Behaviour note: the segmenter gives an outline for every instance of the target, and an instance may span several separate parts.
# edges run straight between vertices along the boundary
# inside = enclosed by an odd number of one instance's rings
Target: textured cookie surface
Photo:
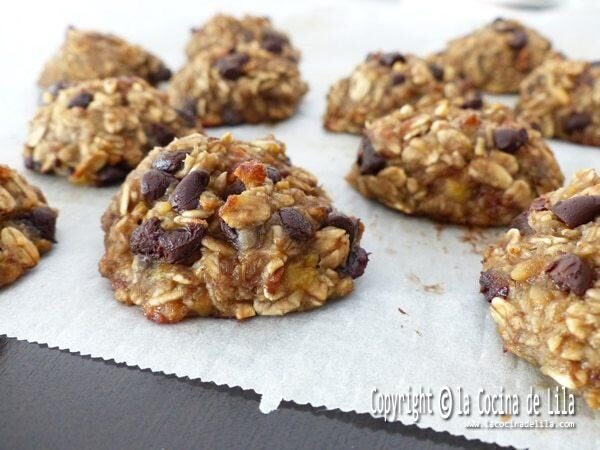
[[[39,189],[31,185],[17,172],[6,166],[0,164],[0,287],[12,283],[30,269],[36,266],[40,260],[40,256],[49,250],[55,241],[55,225],[57,212],[48,206],[44,197]]]
[[[592,169],[576,173],[569,185],[536,199],[527,211],[517,218],[510,229],[500,241],[485,251],[480,282],[482,292],[490,303],[490,311],[506,349],[540,367],[542,372],[568,388],[578,390],[592,408],[600,409],[600,282],[598,278],[600,271],[600,177]]]
[[[28,168],[44,173],[53,173],[68,177],[71,182],[103,186],[120,182],[125,176],[153,147],[167,145],[174,137],[184,135],[192,131],[189,127],[193,121],[179,113],[169,105],[165,94],[152,87],[142,79],[130,77],[120,77],[76,83],[63,89],[45,94],[46,103],[38,108],[31,122],[24,151],[25,163]]]
[[[477,88],[493,93],[518,93],[519,84],[531,71],[545,60],[551,53],[551,43],[535,31],[514,20],[497,19],[488,25],[475,31],[468,35],[451,41],[446,48],[437,58],[440,61],[454,66],[461,75],[470,79]]]
[[[238,20],[228,16],[218,16],[194,32],[187,48],[189,58],[185,65],[174,76],[169,89],[170,100],[176,108],[197,117],[203,126],[232,125],[246,123],[273,122],[285,119],[294,114],[302,97],[307,92],[308,86],[301,78],[298,65],[300,53],[292,47],[287,36],[273,29],[268,19],[251,17]]]
[[[516,109],[524,119],[540,130],[545,137],[552,137],[587,145],[600,146],[600,64],[556,58],[551,58],[531,73],[521,84],[519,101]]]
[[[348,176],[349,182],[360,192],[404,213],[427,216],[436,220],[472,225],[491,226],[505,225],[528,206],[534,198],[562,185],[563,177],[552,152],[543,141],[539,132],[516,120],[510,109],[498,104],[483,105],[480,109],[459,108],[446,99],[432,107],[417,109],[407,106],[367,125],[357,160]]]
[[[457,77],[454,69],[436,64],[408,54],[382,52],[369,54],[365,61],[357,66],[350,76],[337,81],[330,89],[327,98],[327,108],[324,118],[324,127],[332,131],[361,133],[366,122],[381,117],[407,104],[431,104],[440,99],[466,96],[466,101],[481,101],[476,93],[471,91],[470,83]]]
[[[349,294],[353,288],[353,278],[362,275],[368,260],[367,254],[359,245],[363,227],[359,220],[335,211],[326,195],[311,174],[290,164],[282,143],[270,137],[250,142],[234,141],[230,134],[218,139],[197,134],[173,141],[168,147],[153,150],[128,177],[103,217],[106,252],[100,264],[100,272],[111,281],[117,301],[141,306],[149,319],[162,323],[176,322],[193,315],[245,318],[257,315],[278,315],[320,307],[329,299]]]
[[[168,80],[171,76],[171,72],[160,59],[138,46],[130,44],[124,40],[114,35],[68,28],[65,41],[54,56],[47,62],[38,80],[40,87],[46,88],[53,85],[95,79],[122,76],[137,76],[144,79],[153,84]]]

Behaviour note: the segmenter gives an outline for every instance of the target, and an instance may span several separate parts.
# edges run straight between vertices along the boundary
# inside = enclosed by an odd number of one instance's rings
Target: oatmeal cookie
[[[540,64],[552,53],[550,41],[543,37],[538,33],[516,21],[498,18],[486,26],[477,30],[466,36],[450,41],[444,51],[434,57],[438,61],[454,66],[462,76],[469,78],[474,84],[478,88],[488,92],[500,94],[517,92],[521,81],[536,67]]]
[[[569,185],[536,199],[525,213],[517,217],[511,228],[500,240],[485,251],[480,281],[481,291],[490,303],[490,311],[506,349],[537,366],[560,384],[581,393],[590,407],[600,410],[600,242],[600,176],[591,169],[577,172]]]
[[[369,54],[365,61],[357,66],[349,77],[339,80],[330,88],[327,98],[327,108],[324,118],[324,125],[327,130],[360,134],[366,122],[383,116],[407,104],[430,104],[441,99],[468,95],[470,101],[481,101],[475,92],[467,93],[471,88],[470,84],[464,80],[457,78],[454,69],[433,63],[409,54],[379,52]]]
[[[171,72],[160,59],[138,46],[131,44],[116,36],[92,31],[85,31],[69,27],[66,33],[65,41],[55,55],[48,61],[43,69],[37,84],[44,89],[55,85],[60,86],[66,83],[120,76],[137,76],[144,79],[154,85],[167,80],[171,77]]]
[[[600,64],[556,58],[551,58],[532,72],[521,84],[519,101],[516,109],[524,119],[540,130],[545,137],[552,137],[587,145],[600,146]]]
[[[232,125],[247,123],[274,122],[288,118],[294,114],[302,97],[307,91],[307,84],[301,79],[297,61],[262,48],[261,41],[251,41],[239,45],[232,51],[217,47],[201,52],[188,61],[181,70],[174,75],[169,87],[170,100],[174,107],[196,117],[205,126]]]
[[[24,152],[26,167],[42,173],[53,173],[68,177],[71,182],[102,186],[121,182],[125,176],[153,147],[166,145],[177,136],[185,135],[192,131],[190,120],[169,106],[166,95],[139,78],[131,77],[120,77],[76,83],[66,88],[45,93],[45,104],[38,109],[31,122]]]
[[[427,216],[440,221],[482,226],[495,226],[507,224],[530,204],[534,198],[562,185],[563,176],[553,154],[537,131],[517,120],[510,108],[497,104],[484,104],[480,109],[456,107],[448,100],[444,100],[432,107],[417,109],[408,105],[389,115],[367,124],[357,160],[347,178],[351,185],[368,198],[373,198],[406,214]]]
[[[246,15],[242,18],[238,19],[230,15],[218,14],[199,28],[192,29],[192,35],[186,47],[186,54],[190,60],[198,54],[216,48],[226,52],[237,49],[240,45],[246,45],[254,41],[259,42],[261,47],[269,52],[297,61],[300,59],[300,52],[292,46],[289,37],[281,31],[274,28],[269,18]]]
[[[364,227],[359,220],[334,210],[330,201],[311,174],[290,164],[283,144],[271,137],[249,142],[234,141],[229,133],[219,139],[196,134],[174,141],[165,148],[154,149],[128,177],[104,214],[102,224],[105,234],[105,254],[100,263],[100,272],[111,281],[117,301],[141,306],[147,318],[160,323],[174,323],[190,316],[215,316],[242,319],[257,315],[279,315],[320,307],[330,298],[345,296],[352,291],[354,278],[363,274],[369,255],[359,246]]]
[[[12,169],[0,164],[0,288],[13,282],[21,276],[28,270],[36,266],[40,260],[40,256],[50,250],[55,240],[55,224],[57,216],[57,211],[49,207],[41,191],[27,182],[22,176]]]

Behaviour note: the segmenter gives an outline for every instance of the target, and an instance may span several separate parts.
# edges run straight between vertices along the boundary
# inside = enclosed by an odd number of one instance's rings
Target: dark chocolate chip
[[[443,81],[444,77],[444,68],[435,63],[431,63],[427,65],[433,77],[438,81]]]
[[[87,108],[93,99],[93,94],[84,91],[79,93],[72,98],[68,103],[67,108],[71,109],[76,107]]]
[[[266,174],[269,179],[275,184],[280,181],[281,181],[282,177],[281,172],[276,168],[272,166],[267,166],[266,170]]]
[[[380,64],[388,67],[392,67],[396,62],[402,62],[402,63],[406,62],[405,56],[398,52],[389,52],[387,53],[382,53],[378,55],[378,60]]]
[[[182,264],[189,265],[200,258],[202,249],[201,241],[205,233],[204,227],[196,224],[190,224],[184,228],[168,231],[161,229],[159,218],[152,218],[145,221],[133,231],[130,240],[131,253],[149,258],[153,260],[162,261],[173,264]]]
[[[586,128],[591,122],[591,114],[584,112],[574,112],[564,119],[563,124],[563,129],[567,134],[571,134],[577,131],[580,131]]]
[[[406,82],[406,77],[404,74],[400,73],[393,73],[391,77],[391,84],[394,86],[400,85]]]
[[[69,86],[69,83],[64,81],[60,81],[53,84],[45,91],[53,97],[56,97],[59,93],[62,90]]]
[[[145,131],[147,139],[147,146],[151,149],[155,147],[163,147],[168,145],[175,138],[175,134],[167,127],[161,124],[153,123],[146,126]]]
[[[190,112],[190,110],[184,108],[182,109],[175,109],[180,119],[181,119],[185,126],[192,128],[196,126],[196,118],[197,120],[195,113]]]
[[[162,64],[157,70],[157,71],[149,74],[148,78],[149,84],[155,85],[163,81],[167,81],[171,78],[172,74],[171,70]]]
[[[385,167],[387,163],[385,159],[376,152],[369,139],[365,135],[362,139],[357,162],[359,166],[360,174],[363,175],[375,175]]]
[[[264,32],[261,43],[261,47],[269,52],[277,54],[281,54],[285,45],[288,43],[288,39],[284,36],[278,33],[272,31]]]
[[[528,41],[528,36],[526,32],[522,29],[516,29],[512,34],[508,40],[508,46],[514,50],[521,50],[527,45]]]
[[[534,230],[531,227],[528,222],[529,211],[525,211],[514,217],[509,226],[511,228],[515,228],[519,230],[522,235],[532,234]]]
[[[463,103],[462,102],[461,108],[466,109],[481,109],[483,105],[483,100],[481,96],[481,94],[477,93],[467,96],[467,97]]]
[[[223,194],[222,194],[224,199],[227,199],[228,196],[233,195],[238,195],[245,191],[246,188],[244,184],[241,180],[237,179],[235,181],[230,184],[224,189]]]
[[[244,123],[244,119],[243,115],[230,105],[224,105],[221,110],[221,117],[223,125],[238,125]]]
[[[595,219],[600,213],[600,196],[581,195],[562,201],[560,201],[550,208],[553,213],[564,223],[570,228],[574,228],[578,226],[589,222]]]
[[[55,242],[55,227],[57,215],[54,211],[47,207],[35,207],[30,210],[19,215],[15,220],[22,222],[27,226],[32,228],[43,239]]]
[[[32,156],[28,156],[24,158],[24,164],[26,168],[30,170],[39,171],[41,167],[40,163],[34,160]]]
[[[152,205],[153,203],[164,195],[168,187],[173,183],[177,181],[172,175],[157,169],[151,169],[143,175],[140,185],[140,192],[144,200],[148,205]]]
[[[217,60],[215,64],[217,70],[222,77],[229,80],[236,80],[243,75],[243,67],[250,59],[247,54],[233,53],[235,54],[228,55]]]
[[[152,165],[153,168],[166,172],[170,174],[173,174],[180,170],[183,166],[184,161],[188,153],[184,151],[175,151],[171,152],[164,152],[159,155],[154,161]]]
[[[200,169],[188,173],[179,183],[170,195],[169,200],[174,209],[179,212],[198,208],[200,194],[205,190],[210,180],[210,173]]]
[[[489,270],[481,273],[479,282],[480,286],[480,291],[488,302],[491,302],[494,297],[508,298],[509,290],[509,284],[508,277],[504,274],[496,270]]]
[[[227,240],[232,243],[237,243],[237,239],[238,235],[237,230],[236,230],[228,225],[220,216],[219,218],[219,226],[221,231]]]
[[[500,150],[509,153],[516,153],[521,147],[527,143],[528,139],[528,134],[525,128],[516,129],[514,128],[498,128],[493,131],[493,138],[495,146]]]
[[[331,226],[345,230],[349,237],[351,247],[355,240],[358,233],[359,224],[359,220],[354,217],[350,217],[344,214],[334,211],[329,214],[324,223],[323,226]]]
[[[592,267],[582,259],[576,255],[572,254],[565,254],[552,263],[546,270],[550,277],[560,290],[571,292],[578,296],[583,296],[587,290],[593,286],[596,276]]]
[[[296,209],[291,207],[280,208],[278,212],[284,230],[292,239],[300,241],[306,241],[313,237],[315,231],[311,222],[303,213]]]
[[[123,181],[132,168],[125,163],[118,163],[120,164],[106,166],[99,170],[96,174],[96,185],[101,187],[113,185],[119,183]]]
[[[352,278],[355,279],[363,275],[365,269],[369,261],[368,253],[361,247],[355,246],[351,248],[346,263],[341,271]]]

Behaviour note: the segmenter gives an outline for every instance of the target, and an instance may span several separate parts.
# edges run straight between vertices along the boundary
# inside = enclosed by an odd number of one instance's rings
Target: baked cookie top
[[[0,287],[4,286],[13,282],[25,272],[38,264],[41,255],[49,250],[55,241],[55,226],[57,211],[49,207],[41,191],[37,188],[31,185],[17,172],[5,165],[0,165]]]
[[[535,200],[528,209],[514,221],[511,228],[496,244],[489,247],[484,254],[483,269],[480,280],[481,290],[490,303],[490,312],[498,328],[506,349],[541,367],[542,372],[568,388],[579,390],[592,408],[600,408],[600,257],[600,177],[594,170],[584,170],[575,174],[570,184]]]
[[[350,76],[340,79],[330,88],[327,98],[327,108],[324,118],[324,125],[328,130],[355,133],[361,133],[366,122],[379,118],[407,104],[430,104],[443,98],[450,98],[464,95],[472,89],[469,83],[458,78],[454,69],[412,55],[395,52],[379,52],[369,54],[366,59],[354,69]],[[476,93],[470,92],[469,100],[476,98]]]
[[[141,306],[149,319],[162,323],[176,322],[193,315],[245,318],[257,315],[278,315],[320,307],[330,298],[348,295],[353,290],[353,278],[362,275],[368,260],[367,252],[359,246],[364,226],[359,220],[334,210],[329,199],[311,174],[290,164],[283,144],[271,137],[249,142],[236,141],[228,134],[219,139],[196,134],[174,141],[167,147],[153,150],[129,176],[103,216],[106,252],[100,264],[100,272],[111,281],[117,300]]]
[[[511,109],[498,104],[482,104],[479,109],[455,106],[451,101],[444,100],[431,107],[417,108],[407,105],[393,113],[367,124],[356,164],[352,167],[348,180],[358,191],[404,213],[427,216],[437,220],[471,225],[490,226],[506,225],[536,197],[562,185],[563,176],[553,154],[537,131],[515,118]]]
[[[523,119],[527,121],[540,130],[545,137],[553,137],[586,145],[600,146],[600,64],[559,58],[551,58],[534,70],[521,84],[519,101],[517,105],[517,110]]]
[[[516,20],[499,18],[465,36],[450,41],[445,50],[434,57],[435,60],[454,66],[460,75],[464,76],[471,80],[477,88],[488,92],[501,94],[518,92],[519,84],[530,72],[552,54],[551,42],[534,30],[525,26]]]
[[[39,78],[38,83],[40,87],[47,88],[55,84],[122,76],[137,76],[155,85],[170,78],[171,72],[160,59],[139,46],[131,44],[121,38],[111,34],[100,33],[95,31],[87,31],[69,27],[67,30],[65,40],[57,52],[45,65]]]
[[[70,181],[101,186],[121,182],[125,176],[153,147],[167,145],[174,137],[183,135],[192,131],[193,120],[180,114],[168,104],[166,94],[152,87],[142,79],[133,77],[119,77],[75,83],[59,90],[54,89],[44,93],[45,104],[39,107],[31,121],[24,151],[25,163],[28,168],[44,173],[53,173],[68,177]]]
[[[186,54],[190,60],[199,53],[218,48],[225,51],[235,51],[253,42],[258,42],[261,48],[267,51],[296,61],[300,60],[300,52],[293,47],[288,36],[283,32],[275,28],[268,17],[262,17],[246,15],[240,19],[229,15],[217,14],[201,27],[192,29],[192,35],[186,47]]]

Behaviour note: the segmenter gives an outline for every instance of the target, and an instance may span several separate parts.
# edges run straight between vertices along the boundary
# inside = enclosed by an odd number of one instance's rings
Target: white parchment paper
[[[378,49],[399,50],[423,54],[440,48],[446,40],[500,15],[518,17],[540,29],[570,56],[600,60],[597,44],[600,8],[595,2],[569,1],[559,8],[545,11],[501,9],[478,1],[417,1],[296,2],[287,6],[284,2],[212,2],[15,2],[4,7],[0,39],[2,82],[0,86],[0,127],[1,161],[22,169],[20,153],[27,122],[35,107],[37,93],[34,82],[42,63],[61,41],[66,24],[115,32],[156,52],[176,68],[183,60],[183,48],[190,27],[198,25],[216,11],[247,12],[272,15],[277,25],[289,31],[304,54],[302,70],[311,88],[295,118],[275,126],[237,127],[233,136],[252,139],[272,132],[287,143],[293,162],[315,172],[339,208],[363,218],[367,228],[363,243],[372,254],[370,266],[351,296],[313,312],[277,318],[259,318],[240,323],[231,320],[195,319],[173,326],[159,326],[144,319],[138,310],[114,302],[108,282],[99,276],[96,265],[103,252],[100,217],[114,191],[70,186],[65,180],[28,173],[29,179],[43,189],[52,205],[60,209],[57,246],[30,274],[0,293],[0,334],[149,369],[256,391],[263,395],[262,410],[274,409],[281,399],[346,411],[373,413],[373,392],[402,394],[421,387],[433,393],[434,414],[421,417],[418,425],[499,444],[538,448],[597,448],[600,437],[599,417],[578,401],[576,416],[536,418],[575,421],[576,430],[497,430],[465,428],[471,423],[502,422],[498,416],[479,416],[478,393],[519,395],[522,415],[503,419],[527,421],[526,398],[532,386],[543,398],[543,411],[548,410],[544,390],[555,385],[527,364],[504,352],[484,300],[477,294],[481,247],[498,232],[474,233],[458,227],[438,227],[426,220],[409,218],[367,201],[348,187],[343,178],[355,157],[358,137],[324,133],[320,122],[328,86],[358,63],[367,52]],[[550,142],[567,177],[580,168],[599,167],[600,149]],[[473,399],[472,414],[443,420],[438,404],[443,386],[453,389],[456,410],[460,386]],[[394,418],[413,424],[408,413]],[[225,130],[208,130],[219,135]]]

